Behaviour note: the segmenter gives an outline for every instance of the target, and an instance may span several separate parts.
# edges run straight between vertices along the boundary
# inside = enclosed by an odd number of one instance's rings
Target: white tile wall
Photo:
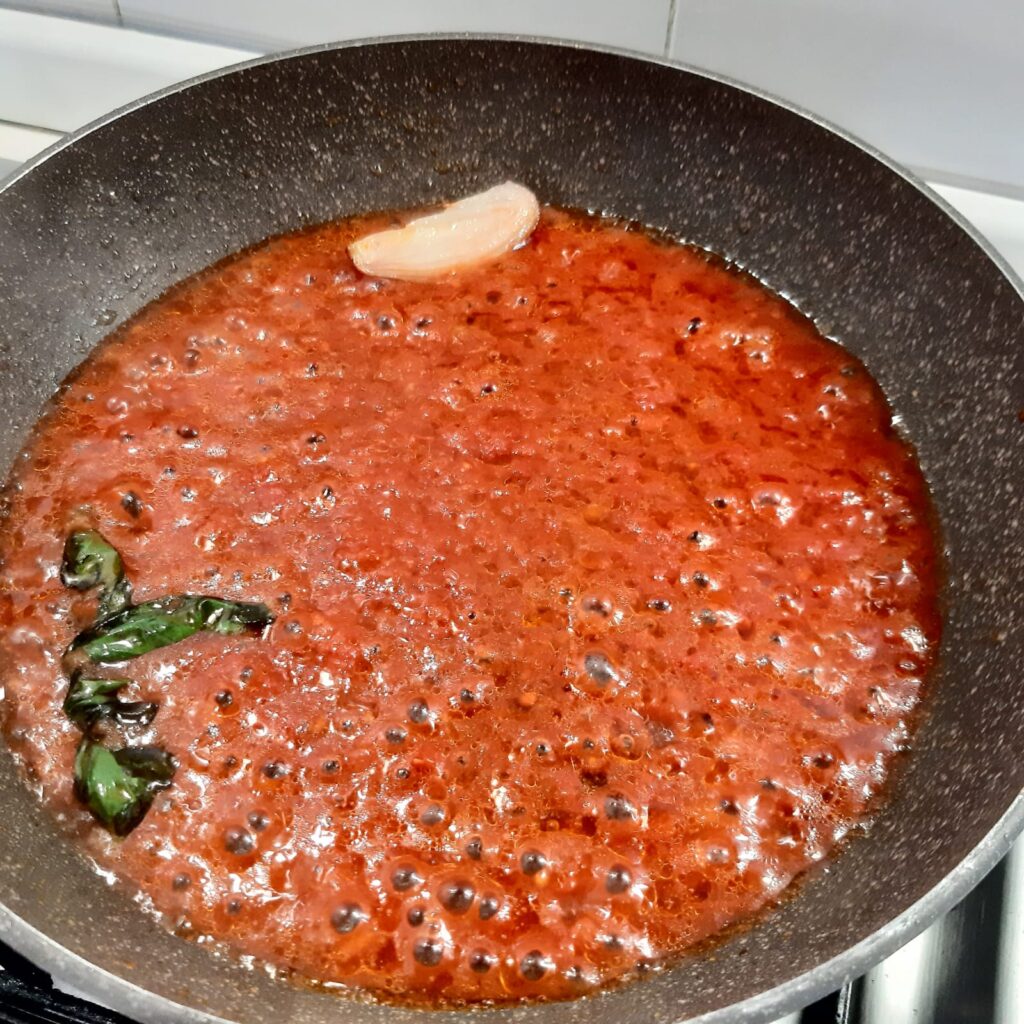
[[[765,88],[835,121],[905,163],[948,176],[958,175],[1024,189],[1024,2],[1020,0],[688,0],[680,0],[670,49],[671,56]]]
[[[671,0],[487,0],[270,0],[119,0],[125,25],[221,41],[257,49],[281,49],[305,44],[390,34],[436,31],[476,31],[522,33],[603,43],[659,54],[663,53]]]
[[[0,8],[0,120],[66,133],[132,100],[192,76],[247,59],[254,54],[225,47],[167,38],[104,25],[40,15]]]
[[[0,118],[65,130],[161,85],[245,57],[244,51],[269,51],[315,42],[383,34],[460,30],[514,32],[580,39],[672,56],[781,95],[847,128],[930,178],[1024,196],[1024,0],[729,0],[435,0],[118,0],[0,0]],[[109,22],[114,5],[119,6],[122,41],[114,44],[88,36],[101,26],[43,18],[3,9],[5,4],[63,10]],[[48,22],[25,47],[23,33],[6,31],[6,19],[16,16]],[[207,45],[216,39],[232,48]]]
[[[111,23],[117,23],[119,18],[116,0],[12,0],[8,6],[60,16],[82,18]]]

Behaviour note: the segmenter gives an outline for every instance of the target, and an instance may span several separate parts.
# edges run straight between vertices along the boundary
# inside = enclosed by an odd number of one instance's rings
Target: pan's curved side
[[[1023,478],[1024,301],[981,247],[916,185],[861,147],[790,111],[713,78],[613,53],[516,41],[457,38],[322,48],[212,76],[133,107],[62,145],[0,191],[0,404],[9,414],[0,436],[0,457],[11,459],[53,387],[110,329],[182,277],[270,234],[366,209],[419,204],[514,176],[547,200],[634,217],[732,257],[791,298],[868,363],[917,446],[945,525],[951,567],[944,657],[929,714],[897,793],[867,842],[859,842],[759,927],[645,982],[584,1001],[487,1012],[502,1021],[575,1024],[601,1016],[664,1024],[695,1017],[708,1022],[767,1020],[834,987],[904,941],[965,893],[997,859],[1023,822],[1024,650],[1016,586],[1024,568],[1021,497],[1011,485]],[[416,1011],[325,999],[244,970],[160,931],[90,872],[37,807],[6,757],[0,759],[0,937],[117,1008],[146,1021],[229,1020],[398,1024],[422,1017]],[[454,1024],[466,1015],[443,1012],[431,1019]]]

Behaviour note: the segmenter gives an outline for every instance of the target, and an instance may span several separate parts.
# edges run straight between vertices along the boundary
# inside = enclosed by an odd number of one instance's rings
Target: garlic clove
[[[415,218],[403,227],[376,232],[352,243],[348,251],[354,263],[363,273],[373,276],[420,282],[435,280],[457,271],[485,264],[522,244],[535,228],[539,218],[539,204],[534,194],[522,185],[509,181],[450,204],[440,211]]]

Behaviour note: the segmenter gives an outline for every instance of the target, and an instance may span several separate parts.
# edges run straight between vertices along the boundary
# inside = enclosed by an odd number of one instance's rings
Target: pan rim
[[[682,71],[734,89],[768,102],[808,121],[849,143],[884,166],[927,198],[969,236],[1008,280],[1020,298],[1024,300],[1024,281],[998,249],[963,214],[908,168],[856,134],[799,104],[736,78],[711,71],[696,65],[627,48],[551,37],[509,33],[455,32],[433,32],[364,37],[338,42],[331,42],[273,52],[190,77],[121,105],[65,135],[0,179],[1,194],[45,161],[95,131],[134,111],[193,87],[238,72],[265,65],[337,50],[407,43],[466,41],[515,43],[600,53]]]
[[[336,51],[411,43],[477,42],[523,44],[605,54],[681,71],[745,93],[803,118],[860,150],[918,191],[961,229],[994,265],[1024,303],[1024,282],[987,238],[960,213],[917,176],[863,139],[805,108],[744,82],[682,62],[623,48],[546,37],[516,34],[440,32],[380,36],[302,47],[261,56],[183,80],[121,106],[66,135],[0,181],[0,195],[54,155],[123,116],[207,82],[255,67]],[[917,901],[885,925],[827,961],[745,999],[695,1017],[679,1018],[679,1024],[764,1024],[819,999],[864,972],[916,936],[969,893],[1001,859],[1024,828],[1024,794],[1020,792],[986,834],[958,864]],[[145,988],[74,953],[0,904],[0,939],[44,969],[111,1008],[131,1016],[145,1008],[144,1021],[231,1024],[229,1019],[212,1015]],[[466,1011],[512,1021],[523,1007],[493,1007]],[[543,1004],[526,1004],[533,1016],[543,1013]],[[597,1005],[602,993],[585,999]]]

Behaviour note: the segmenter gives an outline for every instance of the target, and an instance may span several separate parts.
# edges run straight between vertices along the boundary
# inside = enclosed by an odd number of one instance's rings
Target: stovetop
[[[55,989],[49,975],[33,965],[8,947],[0,944],[0,1024],[132,1024],[127,1019],[118,1014]]]

